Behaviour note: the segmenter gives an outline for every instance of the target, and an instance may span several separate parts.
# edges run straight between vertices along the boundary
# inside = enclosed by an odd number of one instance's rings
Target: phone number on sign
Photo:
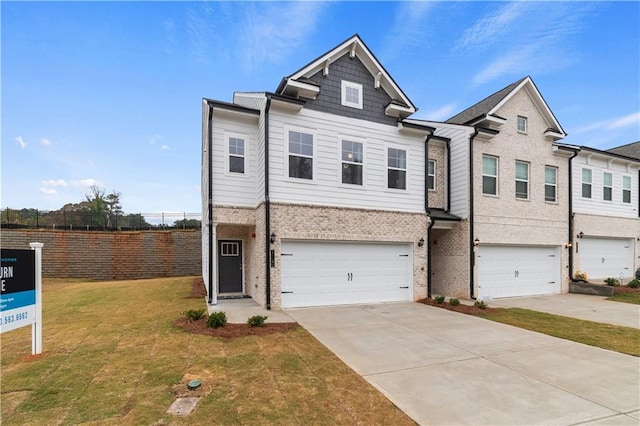
[[[3,318],[2,324],[10,324],[18,321],[22,321],[28,319],[28,312],[24,311],[26,312],[22,312],[15,314],[8,315]]]

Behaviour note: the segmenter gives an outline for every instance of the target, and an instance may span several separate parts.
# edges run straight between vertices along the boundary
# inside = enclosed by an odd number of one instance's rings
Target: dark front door
[[[219,293],[237,293],[242,292],[243,262],[242,261],[242,241],[230,241],[220,240],[218,243],[218,265]]]

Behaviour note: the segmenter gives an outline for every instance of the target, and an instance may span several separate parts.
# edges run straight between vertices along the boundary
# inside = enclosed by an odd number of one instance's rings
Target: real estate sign
[[[33,325],[36,321],[36,252],[31,250],[0,249],[0,255],[1,259],[0,272],[1,287],[0,306],[0,334],[9,331],[28,325]]]

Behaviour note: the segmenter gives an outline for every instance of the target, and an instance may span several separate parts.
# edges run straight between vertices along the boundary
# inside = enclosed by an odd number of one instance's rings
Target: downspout
[[[450,139],[446,139],[447,172],[447,176],[446,183],[447,181],[446,192],[447,201],[446,206],[446,212],[449,213],[451,208],[451,167],[450,144]]]
[[[568,175],[568,219],[569,223],[568,230],[568,242],[574,241],[574,224],[573,201],[573,189],[572,178],[573,174],[572,169],[572,161],[578,154],[577,149],[570,158],[568,162],[569,166]],[[573,243],[569,249],[569,277],[570,281],[574,281],[574,252],[575,248]]]
[[[213,109],[211,104],[207,102],[208,110],[208,130],[207,145],[208,153],[207,164],[208,192],[208,253],[209,257],[208,278],[208,302],[210,305],[213,301],[213,266],[213,206],[212,173],[212,127]]]
[[[271,248],[270,237],[271,233],[270,224],[270,207],[269,184],[269,112],[271,103],[271,99],[268,95],[266,100],[264,130],[265,156],[264,172],[265,174],[264,182],[265,188],[265,257],[266,279],[266,309],[271,310]]]
[[[427,230],[427,266],[426,271],[427,277],[427,298],[431,298],[432,290],[431,258],[431,228],[435,225],[435,221],[429,216],[430,212],[428,198],[428,180],[429,148],[429,142],[433,136],[433,132],[430,132],[425,139],[425,159],[424,182],[424,200],[425,212],[429,218],[429,224]]]
[[[473,144],[475,138],[479,132],[478,128],[474,126],[474,133],[470,136],[469,143],[469,196],[470,200],[469,207],[469,246],[470,250],[469,263],[469,274],[470,272],[469,281],[470,285],[469,290],[470,298],[475,300],[474,288],[475,282],[474,278],[475,258],[475,250],[474,241],[475,237],[474,228],[474,169],[473,165],[474,161]]]

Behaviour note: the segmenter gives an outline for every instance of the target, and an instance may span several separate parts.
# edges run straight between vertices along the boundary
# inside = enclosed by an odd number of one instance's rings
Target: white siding
[[[256,171],[255,192],[254,205],[258,206],[260,202],[264,200],[264,144],[264,127],[265,125],[264,112],[266,105],[266,98],[264,93],[234,93],[234,103],[243,106],[261,111],[258,124],[255,148],[257,166]]]
[[[572,160],[574,212],[607,216],[611,217],[638,218],[638,167],[640,163],[636,163],[627,168],[628,162],[610,157],[614,161],[610,162],[603,156],[593,156],[588,160],[589,151],[584,151]],[[582,168],[589,168],[592,172],[592,193],[590,199],[582,197]],[[613,173],[613,201],[603,201],[603,172]],[[622,203],[622,187],[623,176],[629,176],[631,180],[631,203]]]
[[[424,212],[424,174],[425,170],[424,149],[424,136],[400,132],[397,128],[366,121],[352,119],[305,109],[296,114],[279,110],[275,107],[270,110],[270,192],[272,201],[359,208],[414,212]],[[288,178],[288,147],[286,131],[288,127],[305,129],[315,134],[314,145],[315,152],[313,163],[315,178],[313,182]],[[340,138],[352,136],[359,141],[364,141],[365,158],[364,167],[364,186],[342,184],[339,173],[340,161]],[[387,146],[403,148],[407,150],[407,190],[399,190],[387,189]]]
[[[256,203],[256,191],[259,173],[258,160],[257,131],[258,117],[252,117],[242,116],[217,109],[214,111],[212,172],[211,176],[213,188],[213,205],[228,205],[254,207]],[[228,143],[227,139],[228,135],[245,138],[245,174],[229,173],[227,168],[228,160],[226,147]]]

